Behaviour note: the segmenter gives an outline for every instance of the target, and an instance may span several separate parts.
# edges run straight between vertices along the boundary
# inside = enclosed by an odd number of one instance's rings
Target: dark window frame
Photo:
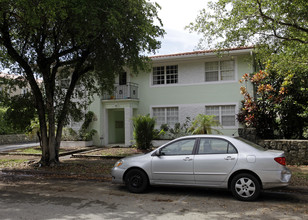
[[[198,143],[197,147],[195,153],[196,151],[196,155],[209,155],[226,154],[238,154],[238,150],[237,149],[231,142],[227,140],[222,138],[208,137],[209,138],[205,137],[200,137]],[[217,140],[221,140],[226,142],[228,143],[227,148],[227,152],[223,153],[210,152],[208,153],[199,153],[200,146],[201,140],[202,139]],[[235,151],[236,152],[229,152],[229,147],[231,146]]]
[[[180,156],[191,155],[195,155],[198,144],[198,139],[196,138],[188,138],[186,139],[182,139],[174,141],[165,146],[161,148],[160,147],[161,156]],[[192,140],[196,141],[194,143],[193,149],[192,147],[192,152],[189,154],[163,154],[163,149],[167,148],[167,147],[176,143],[177,142],[186,141],[184,140],[190,141],[188,140]]]

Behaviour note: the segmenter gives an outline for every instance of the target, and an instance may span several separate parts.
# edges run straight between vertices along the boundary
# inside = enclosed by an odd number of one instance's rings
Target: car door
[[[175,141],[160,149],[160,156],[152,156],[152,179],[153,183],[165,183],[192,184],[194,183],[193,162],[193,154],[194,148],[196,144],[196,138],[191,138],[187,139],[183,139]]]
[[[235,147],[228,141],[224,139],[218,138],[200,138],[198,148],[196,154],[194,158],[194,172],[196,184],[200,185],[209,186],[218,186],[222,184],[230,173],[234,167],[237,161],[238,157],[237,151]]]

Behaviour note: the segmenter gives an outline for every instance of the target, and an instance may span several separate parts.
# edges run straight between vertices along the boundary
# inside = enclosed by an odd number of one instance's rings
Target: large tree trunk
[[[49,119],[49,139],[48,143],[49,151],[49,165],[53,166],[59,162],[57,159],[56,154],[56,142],[55,127],[54,112],[54,108],[52,107],[51,109],[53,110],[49,111],[48,117]]]

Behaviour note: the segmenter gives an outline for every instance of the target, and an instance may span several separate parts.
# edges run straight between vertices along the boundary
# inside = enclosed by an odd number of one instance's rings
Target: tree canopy
[[[280,0],[249,0],[245,1],[237,0],[219,0],[214,2],[210,2],[207,9],[202,9],[194,22],[187,27],[191,32],[198,32],[204,36],[200,41],[199,47],[204,48],[226,48],[244,46],[255,46],[258,64],[261,69],[264,69],[268,60],[271,60],[271,68],[278,69],[279,72],[286,72],[292,69],[296,70],[298,68],[307,70],[308,38],[308,2],[304,0],[296,0],[292,1]]]
[[[295,0],[291,1],[281,0],[248,0],[244,1],[238,0],[219,0],[208,4],[208,9],[202,9],[196,19],[195,23],[191,23],[189,27],[191,31],[196,31],[203,34],[205,42],[209,44],[214,42],[213,46],[228,47],[249,45],[262,44],[266,44],[273,47],[284,41],[293,41],[306,44],[308,43],[307,35],[308,35],[307,19],[308,15],[308,3],[304,0]]]
[[[66,122],[69,111],[73,109],[79,110],[81,106],[78,101],[81,95],[89,97],[95,93],[111,88],[116,74],[122,71],[123,66],[129,67],[136,72],[140,69],[145,68],[146,57],[142,55],[146,52],[153,52],[160,47],[160,43],[156,39],[164,34],[160,20],[157,15],[158,5],[142,0],[73,0],[69,1],[63,0],[0,0],[0,58],[2,67],[10,68],[11,73],[20,74],[29,84],[34,97],[39,120],[42,146],[42,164],[52,164],[58,162],[58,153],[63,127]],[[38,78],[42,80],[41,84],[37,82]],[[73,92],[78,85],[78,91]]]
[[[255,46],[255,61],[256,73],[244,76],[245,81],[249,81],[254,84],[256,91],[256,97],[248,95],[247,91],[241,93],[245,95],[243,112],[239,116],[240,122],[248,122],[247,125],[254,126],[261,129],[259,134],[263,136],[272,137],[275,129],[279,129],[279,137],[303,137],[303,131],[308,129],[308,92],[307,88],[308,68],[307,62],[308,46],[308,2],[304,0],[249,0],[245,1],[237,0],[219,0],[214,2],[210,2],[207,9],[201,10],[195,21],[188,26],[189,30],[204,34],[198,46],[203,47],[226,48],[244,46]],[[254,80],[262,73],[267,77],[257,80]],[[266,86],[270,86],[273,89],[268,91]],[[242,115],[246,116],[245,120]]]

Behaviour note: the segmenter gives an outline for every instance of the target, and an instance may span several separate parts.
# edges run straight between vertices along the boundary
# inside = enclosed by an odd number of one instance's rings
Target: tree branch
[[[9,33],[9,26],[4,13],[3,18],[3,22],[0,30],[2,35],[2,41],[4,46],[7,50],[7,52],[24,70],[26,75],[26,79],[27,79],[33,92],[35,98],[39,116],[41,127],[42,128],[46,131],[47,131],[45,116],[45,111],[43,97],[39,87],[34,76],[34,74],[30,66],[23,58],[15,49],[12,44],[11,37]]]
[[[64,123],[64,119],[67,113],[70,100],[73,93],[75,87],[78,81],[83,75],[91,70],[93,70],[93,66],[91,65],[87,65],[86,67],[82,68],[90,53],[90,52],[91,51],[87,50],[82,53],[82,55],[78,60],[75,67],[73,74],[72,72],[71,82],[66,94],[62,109],[60,115],[58,119],[58,123],[56,137],[57,142],[59,142],[61,137],[63,127]]]
[[[295,38],[291,38],[279,36],[274,28],[273,27],[273,32],[274,34],[273,35],[269,35],[269,36],[273,36],[277,38],[289,41],[297,41],[301,43],[307,44],[308,42],[308,41],[304,41],[300,39]]]
[[[288,23],[280,21],[278,21],[271,17],[267,15],[262,11],[262,7],[261,2],[260,0],[256,0],[259,7],[258,7],[261,17],[262,17],[269,20],[277,23],[284,26],[292,27],[305,32],[307,33],[308,31],[308,29],[300,26],[296,24]]]

